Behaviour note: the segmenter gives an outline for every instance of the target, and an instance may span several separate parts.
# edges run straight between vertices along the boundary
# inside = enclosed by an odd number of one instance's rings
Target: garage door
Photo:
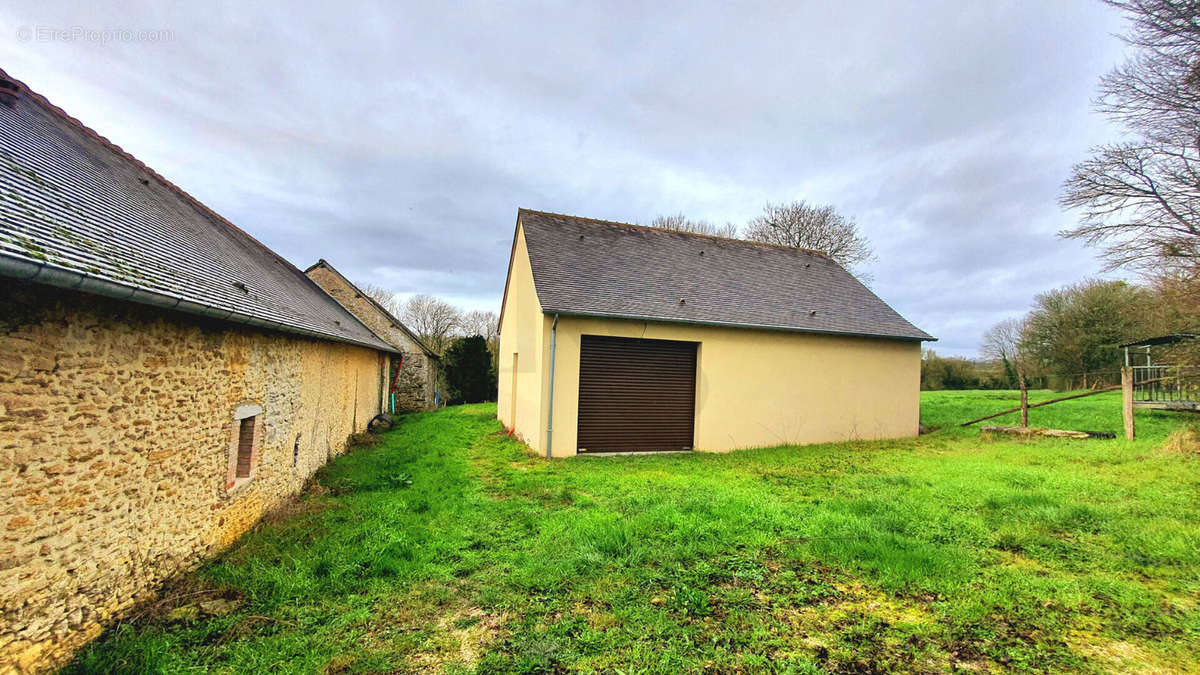
[[[589,336],[581,337],[578,445],[579,452],[651,451],[690,449],[693,444],[697,343],[688,342]]]

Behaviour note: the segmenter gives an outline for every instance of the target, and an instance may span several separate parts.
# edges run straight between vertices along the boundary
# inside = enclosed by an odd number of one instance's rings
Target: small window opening
[[[240,422],[237,456],[236,478],[247,478],[251,477],[254,436],[257,416],[244,417]]]
[[[228,457],[225,489],[231,491],[235,491],[250,481],[254,475],[259,458],[257,453],[261,450],[258,446],[262,439],[264,429],[259,427],[263,424],[263,408],[257,404],[248,402],[238,405],[234,411],[231,430],[232,436],[227,447]]]
[[[301,435],[297,435],[295,440],[293,452],[293,467],[298,466],[298,460],[299,456],[300,448]]]

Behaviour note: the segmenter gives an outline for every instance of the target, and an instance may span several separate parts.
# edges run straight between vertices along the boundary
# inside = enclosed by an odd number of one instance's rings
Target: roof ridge
[[[344,282],[357,294],[367,300],[397,327],[405,333],[428,355],[436,359],[440,359],[407,325],[367,293],[361,289],[327,261],[323,258],[319,258],[317,262],[305,269],[304,273],[307,278],[308,272],[318,267],[324,267],[329,270]],[[333,296],[326,291],[327,295]]]
[[[525,208],[521,207],[519,212],[567,218],[605,225],[626,227],[649,231],[678,234],[693,237],[709,239],[763,247],[807,253],[821,256],[833,261],[827,252],[818,250],[739,238],[726,237],[719,235],[668,229],[645,225],[593,218],[568,214]]]

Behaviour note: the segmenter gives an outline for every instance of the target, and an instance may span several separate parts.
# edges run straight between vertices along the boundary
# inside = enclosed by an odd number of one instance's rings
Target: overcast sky
[[[661,212],[741,224],[767,202],[802,199],[834,205],[858,221],[880,259],[870,267],[875,292],[912,322],[940,339],[938,352],[974,355],[982,332],[996,321],[1026,311],[1034,294],[1099,272],[1093,253],[1054,234],[1074,220],[1055,203],[1061,182],[1090,147],[1116,134],[1090,107],[1098,77],[1123,59],[1121,16],[1096,1],[852,3],[556,2],[528,3],[292,3],[270,10],[251,3],[19,2],[0,6],[0,65],[302,268],[323,256],[355,281],[380,284],[401,294],[431,292],[468,308],[498,310],[518,206],[643,224]]]

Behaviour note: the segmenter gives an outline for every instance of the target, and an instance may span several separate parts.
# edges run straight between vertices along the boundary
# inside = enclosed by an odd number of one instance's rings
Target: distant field
[[[563,670],[626,672],[730,671],[843,672],[1029,669],[1028,671],[1200,670],[1200,459],[1159,447],[1181,418],[1165,413],[1138,413],[1139,440],[981,442],[977,428],[959,429],[956,423],[1016,404],[1016,392],[924,393],[923,422],[942,429],[919,439],[642,457],[588,458],[549,462],[529,456],[502,432],[492,405],[467,406],[407,417],[379,443],[336,460],[291,518],[262,527],[179,587],[189,593],[207,590],[240,603],[230,615],[210,616],[177,609],[197,596],[182,597],[104,635],[70,669],[76,671],[365,672],[369,671],[544,672]],[[1033,425],[1121,432],[1119,393],[1088,398],[1030,411]]]
[[[1123,436],[1124,432],[1121,410],[1121,392],[1115,391],[1031,409],[1029,413],[1030,426],[1110,432]],[[971,390],[922,392],[922,421],[927,425],[938,426],[957,435],[963,433],[957,430],[958,424],[987,414],[1015,407],[1020,404],[1018,391],[983,391]],[[1138,411],[1135,416],[1137,431],[1151,438],[1163,438],[1178,421],[1192,419],[1177,413]],[[1048,390],[1033,390],[1029,392],[1030,404],[1083,392],[1055,392]],[[980,424],[1019,425],[1019,413],[1012,413]],[[977,424],[966,434],[978,436]]]

